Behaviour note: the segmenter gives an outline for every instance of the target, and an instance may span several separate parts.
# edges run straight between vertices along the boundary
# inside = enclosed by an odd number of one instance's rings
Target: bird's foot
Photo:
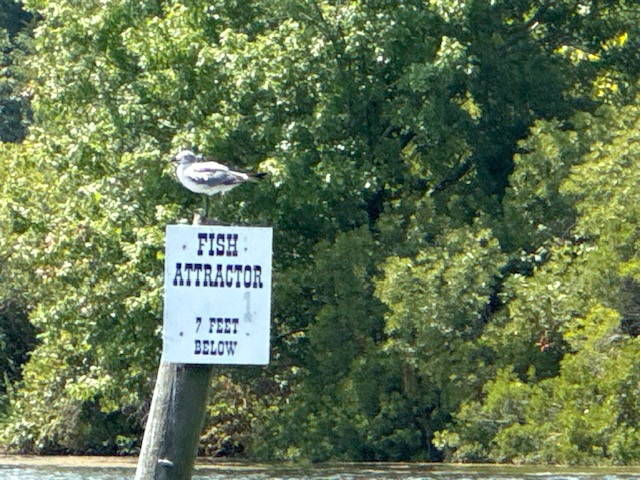
[[[206,219],[205,218],[202,214],[198,212],[194,212],[192,223],[194,225],[196,225],[203,224]]]

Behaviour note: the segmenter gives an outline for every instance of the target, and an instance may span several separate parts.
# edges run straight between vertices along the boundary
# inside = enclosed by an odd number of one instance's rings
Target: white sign
[[[166,362],[208,364],[267,364],[269,360],[272,260],[272,229],[260,227],[207,226],[191,225],[168,225],[166,229],[164,327],[163,332],[163,357]]]

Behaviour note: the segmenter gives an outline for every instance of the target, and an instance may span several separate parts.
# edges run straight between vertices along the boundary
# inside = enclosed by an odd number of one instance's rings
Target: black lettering
[[[217,354],[220,355],[224,355],[225,349],[225,344],[223,341],[219,341],[218,343],[217,350]],[[213,353],[213,348],[212,351]]]
[[[191,282],[190,275],[191,271],[193,268],[193,264],[189,263],[185,263],[184,267],[187,274],[187,278],[186,283],[187,286],[191,286]]]
[[[225,238],[224,234],[217,234],[216,239],[217,248],[216,251],[216,255],[220,256],[224,255],[225,249]]]
[[[183,279],[181,269],[182,271],[182,264],[180,263],[176,263],[176,273],[173,280],[173,285],[175,286],[179,285],[182,286],[184,285],[184,281]]]
[[[225,341],[225,345],[227,349],[227,353],[229,356],[233,356],[235,353],[235,349],[237,345],[237,341]]]
[[[207,233],[198,233],[198,238],[199,246],[197,252],[198,257],[203,255],[203,251],[202,249],[203,245],[203,241],[206,241],[207,239]]]
[[[209,253],[208,251],[209,256],[214,256],[213,243],[215,236],[215,234],[211,233],[210,232],[208,237],[209,237],[210,244]]]
[[[210,286],[214,287],[213,282],[211,276],[212,267],[211,264],[204,264],[203,267],[204,267],[203,280],[203,286],[205,287]]]
[[[195,347],[194,354],[201,354],[201,341],[199,340],[195,340]]]
[[[213,286],[216,287],[221,286],[219,287],[224,287],[224,281],[222,271],[222,264],[217,264],[217,270],[215,280]]]
[[[213,273],[214,266],[212,264],[200,263],[176,263],[176,268],[173,280],[173,286],[192,286],[192,282],[195,287],[223,287],[248,288],[261,289],[265,286],[262,280],[262,267],[258,265],[224,264],[215,264],[216,270],[215,277]]]
[[[238,288],[241,286],[240,279],[241,274],[243,270],[243,266],[241,265],[236,265],[234,266],[234,270],[236,273],[236,288]]]
[[[227,265],[226,270],[226,285],[227,287],[231,287],[233,283],[233,265]]]
[[[263,284],[261,278],[262,270],[261,266],[257,265],[254,265],[253,268],[254,273],[254,277],[253,288],[263,288]]]
[[[227,234],[227,251],[226,255],[229,256],[234,256],[232,257],[238,256],[237,246],[238,234]]]
[[[199,263],[197,263],[193,265],[196,275],[195,286],[200,286],[200,272],[202,271],[203,265]]]
[[[210,353],[210,341],[206,340],[203,340],[202,342],[203,346],[202,353],[204,355],[206,355]]]
[[[237,328],[239,321],[239,319],[237,318],[233,318],[231,321],[234,327],[233,330],[233,334],[237,334]]]
[[[251,287],[252,271],[252,270],[251,266],[247,265],[244,266],[243,280],[243,284],[245,288],[247,288]]]

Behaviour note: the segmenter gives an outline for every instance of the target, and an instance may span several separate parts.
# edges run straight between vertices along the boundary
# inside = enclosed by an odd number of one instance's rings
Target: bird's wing
[[[190,165],[183,173],[193,182],[199,184],[212,186],[223,185],[232,185],[237,184],[246,180],[241,174],[231,171],[224,165],[213,162],[204,162]]]

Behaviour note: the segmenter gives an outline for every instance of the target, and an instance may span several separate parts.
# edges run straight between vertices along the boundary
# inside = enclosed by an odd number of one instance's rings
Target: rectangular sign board
[[[168,225],[166,229],[164,325],[163,330],[163,359],[171,363],[265,365],[269,362],[272,261],[272,229],[268,227],[246,227],[195,225]]]

